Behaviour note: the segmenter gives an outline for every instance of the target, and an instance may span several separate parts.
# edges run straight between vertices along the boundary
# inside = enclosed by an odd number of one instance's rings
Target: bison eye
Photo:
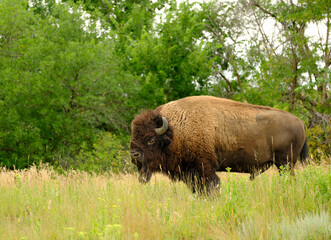
[[[155,144],[155,138],[150,139],[147,143],[147,145],[150,145],[148,146]]]

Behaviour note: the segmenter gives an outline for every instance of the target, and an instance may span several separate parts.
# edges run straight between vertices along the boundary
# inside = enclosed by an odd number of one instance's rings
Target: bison
[[[216,171],[224,171],[228,168],[235,172],[250,173],[252,179],[258,171],[263,172],[274,164],[279,168],[290,163],[292,168],[300,155],[301,161],[307,157],[308,149],[306,140],[305,125],[299,118],[285,111],[265,106],[253,105],[210,96],[192,96],[167,103],[158,107],[154,110],[143,111],[132,121],[132,131],[130,147],[130,155],[133,163],[137,166],[139,173],[139,181],[145,183],[149,181],[154,172],[163,172],[173,180],[182,180],[190,187],[193,192],[202,191],[210,192],[218,188],[220,181]]]

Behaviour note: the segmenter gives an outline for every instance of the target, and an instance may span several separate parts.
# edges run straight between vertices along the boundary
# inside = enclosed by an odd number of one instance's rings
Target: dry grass
[[[64,175],[58,173],[46,166],[19,171],[9,171],[3,168],[0,172],[1,202],[0,213],[0,239],[329,239],[331,235],[330,209],[331,205],[330,194],[331,176],[329,167],[309,166],[303,169],[299,167],[294,178],[286,174],[280,178],[276,169],[270,169],[253,181],[248,181],[248,174],[221,173],[222,191],[219,197],[194,197],[183,183],[172,183],[166,177],[159,175],[153,177],[151,183],[146,185],[139,184],[135,175],[90,175],[84,172],[71,171]],[[310,231],[303,231],[302,225]]]

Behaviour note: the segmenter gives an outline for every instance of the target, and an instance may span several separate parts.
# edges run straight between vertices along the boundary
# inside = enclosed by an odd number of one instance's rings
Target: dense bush
[[[319,163],[322,159],[326,159],[328,165],[329,163],[330,165],[331,149],[330,137],[331,135],[331,126],[329,125],[325,126],[317,125],[313,127],[312,127],[307,130],[307,136],[309,140],[309,143],[310,153],[315,162]]]
[[[85,23],[78,5],[70,4],[50,4],[43,7],[47,9],[43,12],[38,8],[29,8],[26,1],[6,1],[0,2],[0,48],[0,163],[8,167],[24,168],[34,163],[45,162],[55,163],[58,158],[66,158],[75,157],[84,143],[92,145],[101,131],[127,132],[130,120],[137,108],[132,105],[135,87],[132,75],[125,73],[121,68],[121,61],[115,56],[109,39],[99,38],[93,23],[88,29],[84,29]]]
[[[131,162],[127,148],[123,146],[123,141],[128,142],[129,140],[125,137],[120,138],[120,137],[110,133],[103,133],[98,136],[96,141],[91,148],[85,142],[82,146],[80,151],[75,157],[66,159],[62,159],[62,161],[58,162],[59,167],[66,169],[71,169],[71,168],[85,171],[90,172],[101,172],[110,171],[114,173],[125,172],[133,172],[133,166]]]

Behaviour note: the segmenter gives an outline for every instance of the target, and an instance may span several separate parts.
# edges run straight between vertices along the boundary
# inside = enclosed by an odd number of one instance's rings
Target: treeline
[[[330,2],[326,0],[301,0],[295,4],[291,1],[247,0],[229,1],[213,1],[206,3],[191,3],[184,1],[159,0],[155,1],[135,0],[125,1],[113,0],[58,1],[52,0],[0,0],[0,165],[12,168],[22,168],[41,162],[47,162],[55,166],[66,169],[71,167],[91,171],[111,170],[115,172],[130,168],[127,152],[130,130],[130,122],[141,109],[153,108],[166,102],[187,96],[206,94],[280,108],[294,113],[307,123],[313,154],[317,162],[322,156],[330,154],[330,26]],[[309,36],[309,29],[319,26],[322,36]],[[266,20],[274,24],[273,33],[264,24]]]

